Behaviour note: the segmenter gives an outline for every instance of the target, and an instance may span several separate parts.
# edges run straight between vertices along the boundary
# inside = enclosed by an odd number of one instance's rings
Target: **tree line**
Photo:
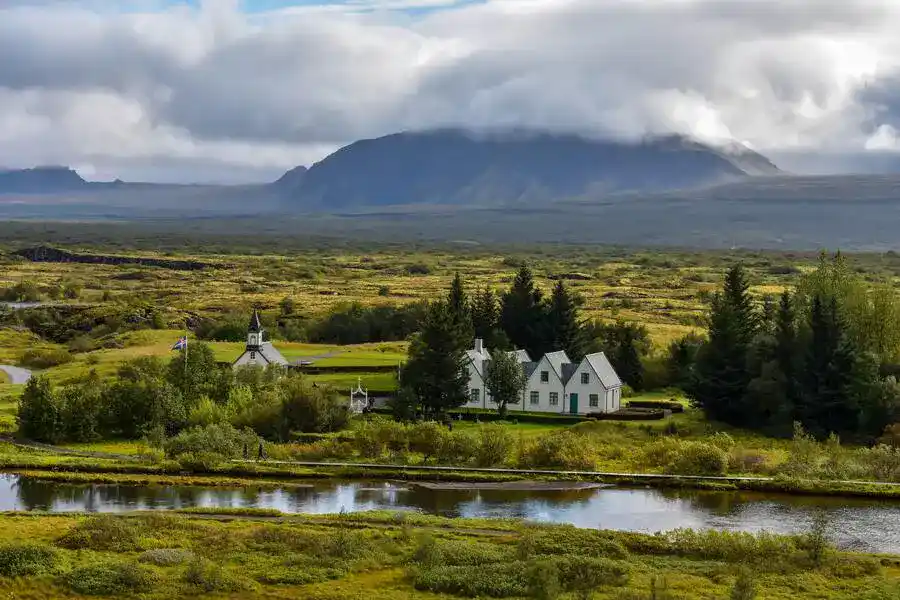
[[[492,352],[485,383],[500,412],[505,413],[508,404],[516,404],[524,384],[522,371],[515,359],[504,353],[515,348],[525,350],[534,361],[551,351],[563,350],[574,363],[590,352],[605,351],[624,381],[636,389],[641,389],[643,381],[642,353],[648,353],[650,344],[646,328],[628,323],[607,324],[587,321],[579,315],[584,300],[559,279],[548,296],[536,285],[532,271],[526,264],[519,269],[509,289],[501,294],[486,286],[469,295],[459,273],[455,276],[445,298],[426,304],[418,334],[411,341],[408,360],[401,373],[401,387],[396,409],[400,415],[438,415],[449,409],[460,407],[468,401],[467,350],[472,348],[474,338],[480,338]]]
[[[829,258],[823,255],[816,270],[803,277],[795,293],[784,291],[778,302],[768,301],[759,304],[750,296],[747,275],[739,264],[728,271],[722,291],[713,296],[706,341],[682,340],[674,345],[670,353],[670,364],[698,406],[714,419],[775,434],[790,434],[796,422],[819,439],[830,435],[870,442],[900,418],[900,387],[893,375],[900,351],[900,304],[890,287],[869,285],[850,270],[841,254]]]
[[[257,435],[273,441],[287,441],[294,432],[323,432],[341,429],[348,419],[346,401],[329,388],[316,386],[297,374],[275,368],[263,369],[250,367],[236,370],[219,367],[211,349],[203,343],[192,343],[189,351],[167,361],[157,357],[142,357],[122,364],[113,378],[101,379],[95,371],[80,382],[55,388],[45,376],[34,376],[29,380],[19,400],[18,421],[20,434],[26,438],[47,443],[86,442],[101,439],[153,439],[160,441],[195,427],[220,426],[251,430]]]

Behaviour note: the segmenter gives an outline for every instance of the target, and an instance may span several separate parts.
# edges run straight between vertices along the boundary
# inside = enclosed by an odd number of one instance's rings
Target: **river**
[[[373,481],[316,481],[302,486],[230,488],[156,485],[64,484],[0,474],[0,510],[22,510],[107,512],[202,507],[247,507],[274,508],[287,513],[320,514],[373,510],[412,510],[452,517],[513,517],[538,522],[570,523],[580,527],[652,532],[685,527],[787,533],[806,531],[816,510],[826,509],[838,544],[844,548],[874,552],[900,553],[900,502],[811,497],[734,492],[676,491],[647,488],[610,488],[555,491],[461,490],[430,490],[405,482]]]

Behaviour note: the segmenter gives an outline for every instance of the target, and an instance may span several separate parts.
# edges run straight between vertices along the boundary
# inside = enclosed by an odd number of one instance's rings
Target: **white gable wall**
[[[260,352],[245,351],[233,364],[233,367],[254,366],[266,367],[269,363],[265,360]]]
[[[472,362],[470,361],[467,366],[469,381],[467,392],[469,396],[469,402],[463,406],[470,408],[487,408],[485,395],[486,391],[483,378]],[[478,400],[472,401],[473,394],[472,390],[477,390]]]
[[[541,359],[527,383],[522,403],[514,408],[518,410],[533,412],[564,413],[568,412],[565,395],[565,388],[561,379],[548,358],[546,356]],[[536,391],[538,400],[537,404],[532,404],[531,397]],[[542,382],[541,372],[547,373],[548,382]],[[556,394],[557,404],[551,404],[551,394]]]
[[[577,394],[578,408],[578,413],[601,412],[612,412],[617,409],[612,409],[612,394],[604,386],[595,370],[587,359],[583,359],[575,372],[569,380],[566,389],[567,395]],[[591,406],[591,395],[596,397],[596,406]],[[582,383],[586,377],[587,383]]]

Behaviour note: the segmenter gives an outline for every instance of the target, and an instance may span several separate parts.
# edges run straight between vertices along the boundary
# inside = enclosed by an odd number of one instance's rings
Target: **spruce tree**
[[[405,391],[404,397],[416,402],[426,416],[440,417],[446,410],[461,406],[467,402],[468,375],[466,371],[466,361],[465,348],[459,343],[457,323],[450,308],[446,302],[435,302],[428,307],[421,332],[410,345],[409,358],[401,374],[401,384]]]
[[[460,341],[467,348],[470,344],[474,335],[471,309],[465,289],[460,274],[456,273],[452,282],[451,287],[447,299],[447,306],[454,324],[457,330]]]
[[[637,346],[636,330],[632,327],[621,327],[619,331],[619,337],[612,355],[609,359],[622,380],[634,390],[639,391],[643,389],[643,383],[644,369]]]
[[[524,264],[518,272],[510,290],[502,296],[500,319],[501,326],[507,337],[515,348],[526,350],[535,360],[551,349],[546,341],[546,319],[541,291],[535,286],[532,271]]]
[[[497,296],[490,287],[486,286],[472,297],[471,305],[472,322],[475,337],[484,340],[486,348],[508,349],[509,341],[500,326],[500,309]]]
[[[726,274],[724,290],[713,297],[709,325],[709,340],[699,352],[694,384],[691,390],[695,403],[705,411],[709,417],[738,425],[743,424],[752,411],[746,404],[751,375],[748,366],[748,354],[759,323],[749,293],[749,284],[742,267],[737,265]]]
[[[547,309],[547,331],[550,337],[553,350],[564,350],[570,359],[574,362],[579,362],[584,355],[584,336],[578,314],[578,298],[568,290],[563,281],[559,280],[553,290]]]

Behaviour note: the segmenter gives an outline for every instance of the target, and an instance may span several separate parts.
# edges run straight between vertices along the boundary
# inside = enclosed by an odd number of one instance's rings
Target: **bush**
[[[442,441],[438,449],[437,459],[441,464],[464,465],[472,461],[479,451],[479,441],[472,435],[463,431],[453,431],[451,432],[446,432],[440,441]]]
[[[587,436],[569,431],[560,431],[538,437],[526,446],[519,454],[518,461],[520,468],[558,468],[589,471],[595,469],[597,456],[592,442]]]
[[[632,400],[627,403],[628,408],[660,409],[664,410],[668,410],[674,413],[680,413],[684,412],[684,407],[681,403],[673,401],[660,401],[638,400]]]
[[[315,387],[303,377],[290,376],[281,380],[278,385],[278,392],[282,399],[280,419],[281,440],[287,440],[293,432],[312,432],[321,433],[337,431],[345,427],[349,418],[349,412],[346,401],[329,388]]]
[[[700,442],[685,442],[682,446],[673,460],[667,467],[667,472],[684,475],[702,475],[713,476],[726,474],[729,463],[728,455],[720,448],[710,443]]]
[[[195,459],[203,457],[207,460],[217,456],[220,463],[223,459],[240,458],[246,446],[251,453],[255,450],[259,439],[251,430],[247,429],[240,431],[227,424],[214,424],[203,427],[194,427],[181,432],[176,436],[167,440],[164,446],[166,456],[181,462],[189,454]]]
[[[489,424],[481,427],[478,436],[478,450],[475,457],[478,466],[485,467],[490,467],[505,463],[509,457],[514,445],[514,440],[508,429],[498,424]]]
[[[188,550],[176,548],[163,548],[159,549],[154,549],[143,552],[138,558],[139,562],[152,564],[161,567],[181,565],[195,558],[194,553]]]
[[[17,577],[35,575],[51,572],[57,564],[58,556],[54,549],[44,545],[35,543],[27,543],[0,545],[0,575],[7,577]]]
[[[132,561],[123,562],[113,561],[76,568],[65,576],[64,581],[73,592],[86,595],[132,595],[136,593],[148,592],[152,590],[157,579],[154,573],[137,563]]]
[[[527,576],[527,568],[524,561],[504,564],[494,563],[490,569],[480,566],[463,566],[437,565],[414,570],[413,575],[413,586],[419,590],[474,598],[481,597],[490,597],[499,598],[524,596],[528,593]]]
[[[594,530],[580,529],[570,525],[561,525],[552,527],[543,527],[536,529],[526,528],[519,540],[518,552],[519,558],[528,558],[536,556],[574,554],[596,558],[601,557],[615,559],[626,559],[630,554],[623,544],[616,540],[610,539],[606,533]]]
[[[603,586],[621,586],[628,582],[628,569],[626,563],[603,558],[595,558],[573,555],[568,555],[555,559],[559,574],[560,583],[565,590],[573,592],[577,598],[589,599],[597,588]]]
[[[19,360],[20,364],[26,367],[37,370],[41,370],[69,363],[74,359],[68,350],[60,348],[31,348],[23,352]]]
[[[206,593],[217,592],[233,592],[240,591],[248,587],[247,583],[227,572],[223,567],[204,558],[194,558],[186,568],[182,579],[187,583]]]
[[[661,420],[667,416],[667,412],[661,409],[639,408],[633,408],[629,407],[612,413],[587,413],[588,419],[601,420],[636,421]]]
[[[137,550],[139,546],[139,530],[134,522],[125,518],[108,515],[92,517],[80,523],[57,540],[56,544],[63,548],[75,550],[83,549],[102,551],[127,552]]]

